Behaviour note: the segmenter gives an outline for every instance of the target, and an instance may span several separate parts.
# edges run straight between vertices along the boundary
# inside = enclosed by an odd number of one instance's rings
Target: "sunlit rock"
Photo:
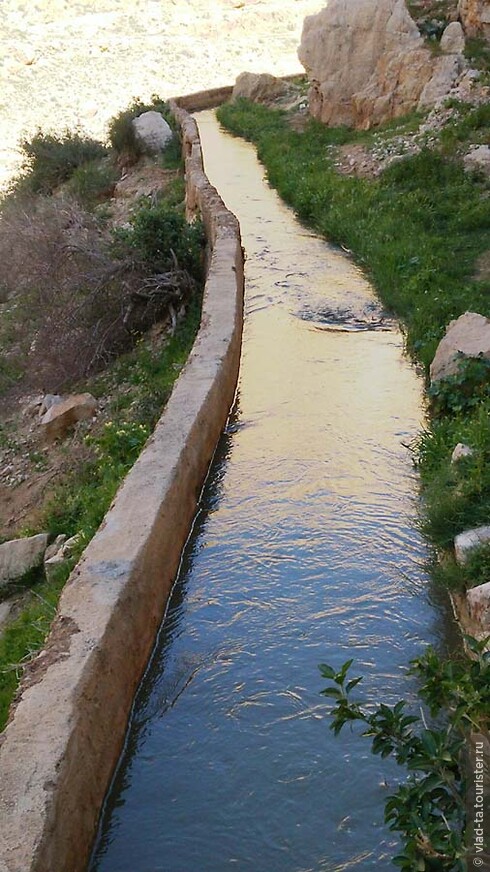
[[[490,359],[490,320],[477,313],[471,312],[466,312],[457,319],[450,322],[444,336],[439,344],[433,361],[430,368],[431,383],[457,373],[462,357],[475,358],[481,357]]]
[[[486,525],[468,530],[455,537],[454,547],[455,549],[455,557],[458,564],[463,565],[467,562],[469,554],[477,548],[490,543],[490,525]]]

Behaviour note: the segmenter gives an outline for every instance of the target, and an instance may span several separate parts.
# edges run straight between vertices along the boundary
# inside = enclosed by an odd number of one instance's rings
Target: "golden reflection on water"
[[[241,140],[226,138],[225,148],[211,112],[197,115],[205,158],[206,173],[239,219],[246,253],[246,318],[241,380],[241,414],[248,430],[238,445],[238,458],[250,471],[244,479],[244,493],[250,494],[250,475],[258,474],[257,489],[290,483],[289,498],[306,502],[312,490],[311,469],[302,488],[302,468],[312,462],[318,465],[314,486],[360,502],[370,503],[387,476],[393,485],[392,463],[406,459],[405,443],[415,434],[420,424],[421,384],[403,356],[402,335],[393,325],[389,331],[319,329],[326,309],[337,325],[370,322],[383,314],[366,279],[352,261],[328,243],[311,235],[263,182],[263,171],[258,165],[253,147]],[[282,511],[280,501],[264,506],[271,523],[280,519],[270,514]],[[304,320],[305,296],[308,300],[308,320]]]

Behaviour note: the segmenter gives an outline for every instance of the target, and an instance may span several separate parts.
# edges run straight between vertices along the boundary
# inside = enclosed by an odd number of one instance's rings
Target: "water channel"
[[[347,256],[304,229],[268,186],[251,146],[221,132],[212,112],[198,115],[208,176],[240,220],[247,257],[246,314],[241,374],[236,405],[217,451],[152,662],[138,693],[124,755],[107,801],[90,872],[330,872],[391,869],[394,838],[383,824],[383,801],[400,774],[394,765],[371,756],[369,742],[349,730],[336,739],[330,730],[318,664],[355,658],[355,674],[365,674],[364,697],[390,703],[403,696],[413,700],[417,689],[406,673],[407,662],[430,642],[445,650],[454,634],[446,605],[435,598],[423,570],[424,546],[415,529],[416,482],[407,445],[421,426],[421,381],[403,354],[401,334],[384,314],[365,278]]]

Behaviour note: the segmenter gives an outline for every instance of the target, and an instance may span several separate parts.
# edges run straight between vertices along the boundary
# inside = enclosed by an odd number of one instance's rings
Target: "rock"
[[[490,629],[490,581],[479,586],[469,589],[466,594],[466,599],[469,616],[484,629]]]
[[[52,544],[47,547],[44,557],[45,562],[49,560],[55,556],[59,553],[67,538],[65,534],[59,534],[56,538]]]
[[[433,107],[441,100],[446,97],[458,78],[463,68],[463,60],[460,54],[447,54],[439,57],[435,58],[433,72],[428,82],[424,85],[418,101],[417,108],[420,111]]]
[[[489,0],[459,0],[458,5],[458,12],[466,35],[472,37],[483,37],[488,40],[490,39],[490,5]]]
[[[167,122],[159,112],[153,111],[148,111],[133,119],[132,124],[135,132],[136,138],[145,153],[152,154],[156,154],[163,151],[172,138],[173,134],[172,130]]]
[[[445,29],[441,37],[440,44],[440,48],[444,53],[453,54],[462,54],[465,47],[465,38],[463,29],[459,21],[452,21]]]
[[[363,89],[352,96],[355,126],[365,129],[393,118],[407,114],[417,107],[422,91],[433,76],[436,61],[424,46],[406,51],[388,53],[379,60],[375,72]]]
[[[93,417],[97,409],[97,402],[91,394],[86,393],[79,395],[74,395],[64,398],[62,402],[52,405],[46,413],[41,417],[40,424],[43,430],[44,436],[47,441],[53,441],[64,436],[78,421],[90,419]]]
[[[22,417],[33,417],[39,413],[43,400],[43,395],[39,395],[39,396],[32,398],[22,410]]]
[[[325,123],[333,125],[345,125],[367,128],[419,108],[433,106],[450,90],[462,67],[462,55],[453,53],[437,57],[425,46],[416,25],[402,0],[331,0],[327,8],[305,19],[299,55],[312,83],[310,91],[310,113]],[[457,24],[446,38],[448,48],[456,45]]]
[[[454,541],[455,555],[456,560],[459,565],[464,565],[468,558],[469,553],[476,548],[490,543],[490,525],[485,525],[465,531],[457,536]]]
[[[482,145],[473,149],[464,156],[463,162],[466,170],[475,170],[475,169],[483,171],[485,174],[490,176],[490,147],[487,145]]]
[[[267,73],[259,74],[248,72],[243,72],[237,77],[232,94],[232,100],[236,100],[240,98],[244,98],[256,103],[262,103],[266,104],[272,102],[280,97],[286,96],[290,92],[290,88],[286,82]]]
[[[490,358],[490,320],[477,313],[467,312],[449,323],[444,336],[439,344],[433,361],[430,368],[430,378],[432,383],[456,373],[459,367],[461,356]]]
[[[64,401],[62,395],[55,395],[47,394],[42,397],[39,412],[41,416],[45,414],[51,407]]]
[[[78,546],[81,540],[81,534],[79,533],[66,540],[62,546],[61,551],[63,558],[71,557]]]
[[[4,583],[21,578],[26,572],[41,565],[48,541],[48,535],[43,533],[31,537],[12,540],[4,543],[0,545],[0,583]]]
[[[44,562],[44,569],[46,578],[49,582],[54,578],[57,568],[65,563],[65,559],[61,553],[57,553]]]
[[[456,463],[463,458],[472,456],[474,453],[473,449],[469,446],[462,443],[458,443],[455,447],[452,453],[451,458],[451,462],[452,464]]]

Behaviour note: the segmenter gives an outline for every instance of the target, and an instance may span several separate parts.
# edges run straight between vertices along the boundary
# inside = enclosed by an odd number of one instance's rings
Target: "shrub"
[[[63,135],[44,133],[39,130],[32,139],[24,139],[21,143],[21,149],[24,156],[21,179],[14,183],[16,187],[25,187],[35,193],[49,194],[58,186],[69,179],[77,167],[94,160],[99,159],[107,154],[107,148],[100,143],[77,132],[67,132]]]
[[[112,195],[115,184],[119,176],[117,169],[109,163],[94,160],[77,167],[70,178],[68,189],[84,207],[90,210],[98,203]]]
[[[199,221],[189,225],[184,216],[163,201],[155,206],[142,208],[132,220],[130,229],[119,232],[116,236],[117,247],[125,246],[134,252],[135,257],[141,260],[151,272],[162,273],[178,267],[188,271],[194,278],[199,279],[202,273],[202,253],[204,238],[202,225]]]

